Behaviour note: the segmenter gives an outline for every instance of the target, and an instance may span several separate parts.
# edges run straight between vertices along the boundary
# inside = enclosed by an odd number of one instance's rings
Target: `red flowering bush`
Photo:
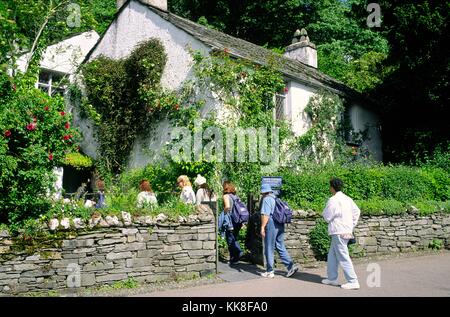
[[[0,167],[1,171],[0,178],[0,223],[8,223],[16,224],[30,217],[34,217],[46,212],[50,205],[49,199],[54,179],[52,171],[54,167],[62,165],[67,153],[76,151],[75,141],[78,137],[78,132],[69,126],[70,115],[64,112],[64,100],[60,97],[50,97],[36,88],[28,88],[19,81],[15,86],[11,85],[10,92],[0,95]]]

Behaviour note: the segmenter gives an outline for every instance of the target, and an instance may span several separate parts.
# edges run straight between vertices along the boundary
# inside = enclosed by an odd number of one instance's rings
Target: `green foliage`
[[[443,241],[439,239],[434,239],[429,243],[428,247],[433,250],[441,250],[443,247]]]
[[[331,241],[331,239],[328,233],[328,226],[326,222],[322,219],[318,219],[314,227],[309,234],[310,244],[315,255],[318,260],[326,260]]]
[[[65,164],[76,168],[79,169],[91,167],[93,166],[93,162],[91,158],[78,152],[74,152],[72,153],[68,153],[65,158]]]
[[[128,156],[137,137],[148,131],[150,115],[153,111],[158,111],[161,105],[157,97],[160,92],[159,81],[166,62],[166,57],[162,44],[157,40],[153,39],[143,43],[135,49],[127,59],[115,60],[102,56],[84,65],[82,70],[87,93],[88,101],[82,102],[84,111],[96,124],[101,156],[100,164],[109,172],[117,172],[126,164]]]
[[[397,215],[406,213],[407,209],[406,204],[392,199],[385,199],[373,198],[373,199],[354,201],[360,208],[362,213],[368,215]],[[438,209],[435,209],[434,212],[438,211]]]
[[[125,166],[134,143],[139,136],[144,137],[149,135],[152,129],[158,122],[168,119],[174,122],[183,122],[198,116],[196,103],[186,105],[190,95],[188,81],[180,94],[161,88],[160,81],[167,59],[162,43],[156,39],[151,39],[138,45],[126,59],[115,60],[102,56],[86,64],[82,68],[87,94],[87,99],[82,96],[76,87],[71,90],[73,99],[78,102],[83,114],[91,119],[96,125],[97,135],[100,145],[99,151],[101,157],[98,163],[103,174],[116,173],[121,171]]]
[[[8,62],[11,66],[16,61],[17,57],[25,51],[29,51],[35,39],[39,29],[42,27],[42,32],[40,37],[37,42],[38,53],[36,57],[39,61],[40,50],[44,47],[62,40],[72,35],[93,29],[100,33],[102,33],[110,22],[116,10],[116,5],[114,1],[106,0],[77,0],[76,2],[69,0],[36,0],[32,1],[22,0],[11,1],[3,0],[0,3],[0,65]],[[68,6],[76,3],[79,7],[79,14],[75,11]]]
[[[324,162],[332,160],[341,155],[343,146],[345,143],[341,130],[343,125],[342,114],[344,110],[344,106],[342,101],[337,95],[321,90],[318,94],[313,96],[308,103],[305,109],[305,113],[308,114],[311,121],[311,127],[305,135],[297,138],[297,143],[303,159],[313,159],[317,162]]]
[[[322,207],[316,211],[322,210],[325,203],[329,196],[329,179],[334,176],[342,179],[344,183],[343,191],[355,200],[363,201],[368,211],[374,210],[373,206],[387,206],[393,208],[392,212],[400,212],[406,209],[402,204],[419,200],[424,201],[428,200],[445,201],[450,199],[449,192],[450,185],[448,173],[439,168],[432,168],[424,170],[418,168],[402,166],[366,166],[355,164],[344,166],[336,164],[328,164],[321,166],[302,170],[297,173],[287,170],[278,173],[283,177],[283,193],[292,206],[298,208],[311,208],[311,204]]]
[[[48,210],[50,202],[50,194],[53,190],[52,184],[54,177],[52,169],[62,164],[67,153],[76,151],[76,142],[79,136],[77,131],[70,127],[70,114],[64,112],[64,103],[61,97],[50,97],[39,90],[30,87],[25,79],[21,80],[16,79],[13,91],[7,95],[0,97],[3,109],[0,113],[0,164],[2,172],[0,176],[0,222],[19,223],[28,217],[36,217]]]

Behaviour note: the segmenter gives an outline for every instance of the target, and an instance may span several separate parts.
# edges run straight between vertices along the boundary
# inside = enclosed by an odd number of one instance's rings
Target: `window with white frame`
[[[282,120],[286,119],[286,94],[284,93],[276,93],[274,97],[275,100],[274,117],[275,120]]]
[[[40,70],[38,82],[36,83],[36,87],[41,90],[48,94],[49,96],[53,96],[58,94],[62,96],[64,94],[66,87],[64,83],[67,76],[67,74],[57,72],[44,69]]]

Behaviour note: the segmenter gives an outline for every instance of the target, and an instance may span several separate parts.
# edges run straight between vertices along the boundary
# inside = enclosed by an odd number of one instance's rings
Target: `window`
[[[39,78],[37,84],[36,83],[37,88],[43,91],[47,94],[51,96],[58,94],[62,96],[64,93],[66,88],[64,84],[67,74],[54,72],[52,71],[41,69],[39,74]]]
[[[274,119],[277,120],[282,120],[286,119],[286,113],[285,109],[286,99],[286,95],[284,94],[276,94],[275,96],[275,100]]]

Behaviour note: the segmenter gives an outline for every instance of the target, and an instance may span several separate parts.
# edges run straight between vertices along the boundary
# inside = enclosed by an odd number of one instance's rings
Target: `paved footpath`
[[[274,279],[267,279],[257,276],[261,270],[252,265],[246,264],[241,264],[234,268],[219,267],[223,272],[221,276],[226,282],[222,283],[175,290],[159,291],[147,294],[141,294],[137,296],[155,296],[162,297],[166,296],[181,297],[268,297],[285,296],[290,297],[313,296],[321,297],[330,296],[444,296],[450,297],[450,252],[446,251],[435,254],[393,259],[375,260],[368,262],[354,264],[361,286],[361,290],[344,290],[339,287],[323,285],[319,282],[326,276],[326,267],[307,269],[302,270],[290,278],[285,278],[280,270]],[[379,287],[376,287],[376,269],[378,265],[379,271]],[[342,271],[340,271],[340,283],[344,282]]]

